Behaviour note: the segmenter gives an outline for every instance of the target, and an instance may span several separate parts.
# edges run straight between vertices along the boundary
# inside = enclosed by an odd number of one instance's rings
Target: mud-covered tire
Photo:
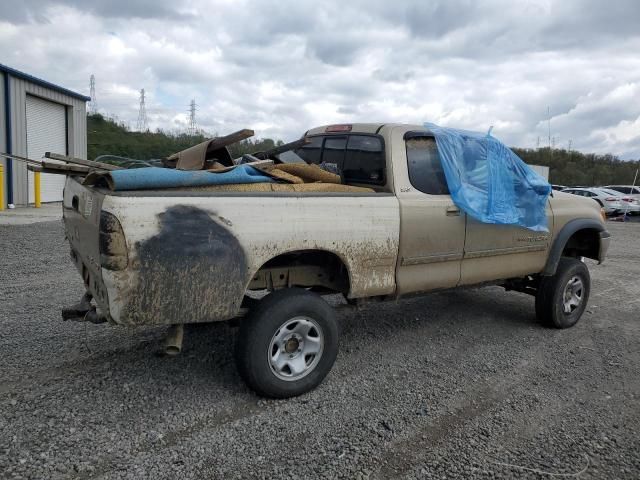
[[[236,362],[239,373],[248,386],[260,395],[273,398],[286,398],[296,396],[312,390],[322,382],[333,366],[338,352],[338,328],[334,310],[317,294],[299,288],[291,288],[274,292],[263,298],[241,323],[236,342]]]
[[[537,319],[545,325],[557,328],[569,328],[576,324],[581,317],[587,305],[590,291],[590,276],[587,266],[580,260],[568,257],[561,257],[555,275],[548,277],[542,277],[536,294],[535,307]]]

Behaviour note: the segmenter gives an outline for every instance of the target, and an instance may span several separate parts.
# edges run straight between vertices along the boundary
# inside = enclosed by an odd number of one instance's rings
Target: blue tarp
[[[240,165],[228,171],[219,173],[204,171],[186,171],[167,168],[152,167],[116,170],[109,172],[111,188],[116,191],[129,190],[204,186],[230,184],[239,184],[269,182],[275,181],[270,177],[249,165]]]
[[[548,231],[547,220],[545,211],[548,197],[551,191],[551,185],[527,165],[505,145],[489,134],[440,127],[429,123],[423,125],[432,132],[435,138],[448,186],[453,202],[467,214],[483,223],[517,225],[536,231]]]

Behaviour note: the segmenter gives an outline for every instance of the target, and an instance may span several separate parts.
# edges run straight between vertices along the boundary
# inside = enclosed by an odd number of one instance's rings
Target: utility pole
[[[569,139],[568,144],[568,152],[571,153],[572,143],[572,139]]]
[[[90,77],[90,114],[94,115],[97,114],[97,108],[98,110],[95,88],[95,76],[92,74]]]
[[[536,145],[536,149],[539,149],[540,145],[540,136],[537,137]]]
[[[196,111],[196,106],[197,106],[194,99],[192,99],[190,103],[189,116],[189,120],[188,135],[193,136],[195,136],[197,131],[196,121],[195,117]]]
[[[140,90],[140,96],[139,113],[137,123],[137,130],[141,132],[148,131],[148,124],[146,112],[145,99],[145,92],[144,88]]]

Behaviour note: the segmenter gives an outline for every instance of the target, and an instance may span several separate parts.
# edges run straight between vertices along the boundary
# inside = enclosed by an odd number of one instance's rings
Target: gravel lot
[[[0,478],[439,478],[551,478],[531,470],[574,474],[589,466],[578,478],[638,478],[640,470],[640,223],[608,225],[614,237],[607,263],[600,266],[590,263],[594,285],[587,313],[576,327],[565,331],[549,330],[535,323],[532,297],[494,287],[433,294],[427,297],[341,313],[341,351],[333,371],[318,390],[291,400],[260,400],[241,383],[231,357],[236,330],[225,323],[187,328],[184,355],[171,359],[154,356],[165,329],[131,329],[61,322],[60,307],[77,302],[84,288],[70,261],[60,221],[18,226],[0,226],[0,350]]]

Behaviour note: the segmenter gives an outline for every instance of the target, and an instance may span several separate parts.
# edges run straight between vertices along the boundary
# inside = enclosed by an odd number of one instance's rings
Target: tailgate
[[[82,185],[72,177],[67,177],[64,191],[63,208],[63,216],[66,236],[70,243],[72,260],[81,274],[84,283],[87,289],[93,296],[98,305],[104,313],[108,314],[108,299],[101,272],[99,239],[100,215],[104,195]]]

